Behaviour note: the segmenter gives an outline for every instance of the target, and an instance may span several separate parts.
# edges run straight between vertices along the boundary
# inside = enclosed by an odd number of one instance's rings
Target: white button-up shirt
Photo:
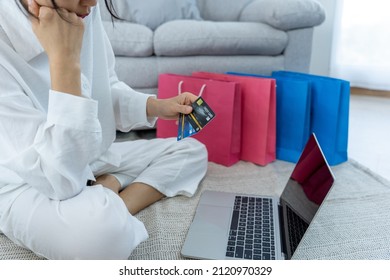
[[[14,0],[0,1],[0,193],[13,192],[16,197],[21,186],[28,184],[53,199],[65,199],[77,195],[84,187],[82,183],[94,178],[90,165],[97,159],[116,165],[120,160],[120,156],[109,150],[115,138],[116,130],[126,131],[139,126],[153,126],[155,119],[149,120],[146,115],[146,100],[151,96],[137,92],[118,80],[114,70],[114,54],[102,25],[98,6],[94,7],[90,15],[85,18],[85,31],[81,55],[82,81],[82,97],[54,91],[50,89],[50,77],[48,59],[32,30],[29,19],[16,4]]]

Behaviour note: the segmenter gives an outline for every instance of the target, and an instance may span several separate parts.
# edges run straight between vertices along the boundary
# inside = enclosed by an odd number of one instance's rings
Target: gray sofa
[[[323,22],[325,17],[324,9],[318,2],[310,0],[119,0],[114,2],[114,7],[122,20],[113,22],[104,5],[104,1],[99,1],[104,24],[116,56],[116,69],[119,78],[135,89],[147,93],[157,93],[158,75],[164,73],[190,74],[195,71],[225,72],[230,71],[269,74],[274,70],[286,69],[294,71],[309,72],[313,28]]]

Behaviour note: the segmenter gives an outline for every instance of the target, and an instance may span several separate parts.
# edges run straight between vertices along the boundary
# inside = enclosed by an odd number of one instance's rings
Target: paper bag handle
[[[178,85],[178,95],[182,94],[182,85],[184,82],[185,81],[180,81]],[[203,84],[199,92],[198,97],[201,97],[203,93],[206,86],[206,84]]]

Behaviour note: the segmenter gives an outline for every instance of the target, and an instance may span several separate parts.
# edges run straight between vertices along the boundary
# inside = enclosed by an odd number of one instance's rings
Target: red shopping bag
[[[205,127],[192,137],[205,144],[208,151],[209,162],[210,161],[227,166],[230,166],[240,160],[241,138],[241,92],[240,85],[234,82],[216,81],[209,79],[202,79],[189,76],[172,74],[160,74],[158,82],[158,97],[162,99],[172,97],[183,92],[190,92],[197,95],[202,91],[202,97],[214,112],[216,117]],[[177,137],[178,131],[178,126],[175,120],[165,120],[159,119],[157,122],[157,137],[162,138],[173,137]]]
[[[214,79],[224,81],[238,82],[241,86],[242,100],[241,156],[241,160],[252,162],[261,165],[266,165],[276,159],[276,92],[275,79],[269,78],[263,78],[205,72],[197,72],[193,73],[194,77]]]

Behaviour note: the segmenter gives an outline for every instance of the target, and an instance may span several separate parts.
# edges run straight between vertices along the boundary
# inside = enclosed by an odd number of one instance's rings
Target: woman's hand
[[[33,30],[41,44],[45,50],[50,60],[54,60],[55,61],[64,59],[79,63],[84,31],[84,25],[83,20],[74,13],[68,11],[62,8],[56,10],[51,6],[51,1],[47,0],[38,2],[46,5],[39,5],[36,0],[29,0],[29,10],[35,17],[31,17]]]
[[[192,93],[186,92],[171,98],[163,99],[149,98],[147,102],[147,117],[158,117],[164,119],[178,119],[179,113],[188,114],[192,112],[192,107],[190,106],[198,97]]]
[[[81,50],[84,31],[84,25],[82,19],[75,14],[62,8],[55,10],[51,5],[51,1],[47,0],[29,0],[29,11],[36,17],[31,17],[32,25],[33,30],[45,51],[49,59],[51,79],[51,85],[53,90],[76,95],[81,95],[80,60]]]

